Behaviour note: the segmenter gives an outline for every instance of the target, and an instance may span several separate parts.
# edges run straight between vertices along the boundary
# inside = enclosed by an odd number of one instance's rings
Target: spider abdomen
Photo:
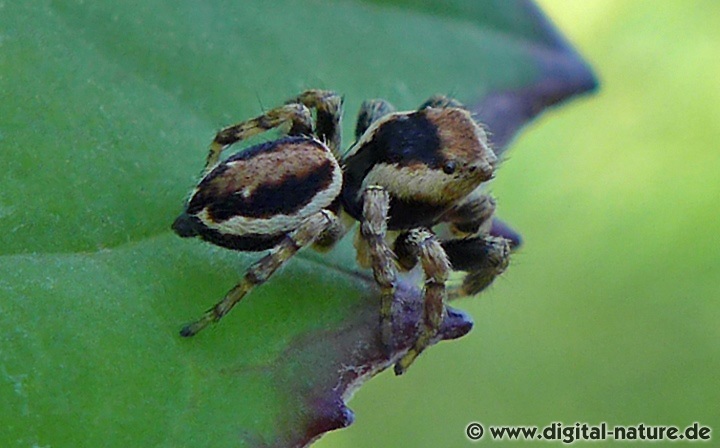
[[[306,137],[286,137],[248,148],[219,163],[205,175],[191,195],[185,211],[176,221],[173,228],[181,236],[198,236],[217,245],[243,251],[263,250],[272,247],[287,233],[297,228],[303,220],[329,206],[339,194],[342,186],[342,171],[329,149],[317,139]]]

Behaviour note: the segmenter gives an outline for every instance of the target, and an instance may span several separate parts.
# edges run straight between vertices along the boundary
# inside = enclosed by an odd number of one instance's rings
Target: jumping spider
[[[484,131],[460,103],[444,96],[433,96],[416,111],[398,112],[385,100],[366,100],[361,107],[355,133],[356,141],[344,155],[340,154],[342,98],[332,91],[309,90],[258,117],[220,130],[211,144],[203,176],[172,228],[181,237],[199,237],[216,245],[240,251],[271,251],[248,269],[241,282],[200,318],[181,329],[181,336],[193,336],[214,321],[218,321],[254,287],[263,283],[299,250],[312,243],[319,248],[329,248],[349,230],[340,217],[348,215],[361,223],[355,241],[360,265],[371,268],[381,291],[380,336],[384,348],[390,353],[393,346],[392,307],[397,270],[410,270],[420,262],[425,275],[423,320],[414,346],[396,363],[395,372],[400,375],[428,345],[432,343],[445,314],[445,297],[474,295],[490,284],[507,266],[510,249],[508,240],[488,235],[487,227],[494,210],[494,201],[477,188],[492,177],[497,160]],[[273,128],[283,129],[286,136],[250,147],[220,161],[221,152],[228,146]],[[446,282],[452,269],[468,272],[461,285],[446,291]],[[440,240],[431,229],[442,222],[448,224],[452,237]]]

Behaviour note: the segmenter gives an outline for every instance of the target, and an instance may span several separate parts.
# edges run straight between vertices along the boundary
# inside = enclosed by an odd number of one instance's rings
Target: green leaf
[[[150,1],[102,2],[38,1],[0,3],[0,165],[3,169],[0,199],[0,438],[2,446],[300,446],[326,431],[349,424],[352,416],[342,401],[359,382],[392,364],[379,351],[376,328],[378,303],[369,274],[357,270],[349,237],[328,255],[305,252],[250,296],[217,326],[188,341],[178,337],[178,328],[224,295],[258,254],[237,254],[172,235],[169,228],[200,171],[208,142],[219,127],[255,115],[308,87],[333,89],[346,95],[346,136],[362,99],[383,96],[402,108],[413,108],[433,93],[450,93],[477,108],[501,149],[521,125],[547,105],[595,86],[591,73],[557,37],[533,6],[525,2],[452,2],[441,8],[437,2],[228,2]],[[402,316],[397,327],[401,349],[409,345],[419,318],[420,292],[411,278],[399,291]],[[459,337],[471,328],[467,316],[452,312],[444,325],[441,338]]]

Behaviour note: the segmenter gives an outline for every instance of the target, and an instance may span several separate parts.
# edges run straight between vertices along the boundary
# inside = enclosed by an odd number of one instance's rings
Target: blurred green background
[[[464,23],[460,8],[441,21],[429,16],[438,2],[411,2],[429,8],[421,15],[403,9],[404,0],[378,8],[359,2],[166,1],[100,2],[42,1],[0,3],[0,167],[5,168],[0,195],[0,446],[202,446],[237,440],[236,427],[250,421],[261,436],[279,431],[276,415],[294,414],[298,394],[282,394],[284,384],[266,375],[240,374],[237,366],[263,365],[293,337],[340,321],[359,293],[337,291],[357,286],[299,259],[246,303],[230,322],[189,345],[176,336],[179,324],[226,291],[250,258],[173,237],[168,227],[195,179],[205,145],[219,126],[253,114],[306,87],[330,87],[347,94],[350,112],[369,94],[386,97],[400,106],[418,103],[429,93],[446,89],[464,99],[489,87],[516,85],[532,72],[532,62],[519,60],[529,42],[511,34],[489,45],[488,23]],[[471,420],[491,425],[546,425],[554,421],[623,424],[687,425],[697,421],[720,432],[718,257],[718,106],[719,2],[615,1],[540,2],[562,31],[596,70],[601,82],[600,92],[546,113],[518,137],[492,186],[502,216],[522,233],[526,242],[505,276],[486,295],[456,303],[474,316],[477,325],[469,337],[428,350],[402,379],[384,372],[359,390],[350,405],[356,416],[355,425],[322,438],[317,447],[472,447],[463,432]],[[332,282],[323,301],[313,292]],[[326,36],[349,33],[333,43]]]
[[[547,425],[555,421],[628,425],[640,423],[685,426],[697,421],[713,428],[713,444],[720,440],[720,219],[720,152],[717,145],[720,138],[720,3],[709,1],[543,1],[541,6],[599,74],[600,91],[543,115],[518,137],[492,188],[499,201],[499,214],[522,232],[526,242],[505,276],[482,298],[460,301],[459,306],[473,314],[477,326],[467,338],[428,351],[405,377],[397,378],[387,371],[358,391],[349,406],[357,413],[355,425],[327,435],[314,446],[321,448],[397,446],[438,447],[473,446],[463,435],[466,424],[475,420],[490,425]],[[624,446],[630,443],[601,442],[592,446]],[[505,441],[503,447],[522,443]]]

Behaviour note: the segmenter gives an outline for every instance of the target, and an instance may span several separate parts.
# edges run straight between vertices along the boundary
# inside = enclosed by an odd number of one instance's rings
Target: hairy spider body
[[[363,134],[344,159],[345,171],[342,199],[347,212],[358,220],[362,220],[363,193],[369,185],[380,185],[390,194],[390,209],[388,215],[388,230],[403,230],[421,226],[430,227],[438,223],[443,213],[469,194],[483,182],[490,179],[496,159],[494,153],[489,149],[484,131],[472,118],[467,110],[456,108],[432,108],[428,107],[417,111],[389,114],[375,121]]]
[[[450,290],[453,296],[472,295],[487,287],[507,266],[510,247],[505,239],[489,236],[485,230],[494,210],[494,201],[477,188],[492,177],[496,159],[483,129],[457,101],[441,96],[431,98],[416,111],[394,112],[394,107],[382,99],[364,102],[356,126],[356,141],[344,156],[340,155],[341,98],[331,91],[309,90],[258,117],[220,130],[211,144],[203,176],[187,202],[184,212],[174,221],[173,230],[182,237],[198,237],[220,246],[239,251],[270,251],[248,268],[242,280],[202,317],[181,329],[182,336],[193,336],[211,323],[219,320],[254,287],[261,284],[300,249],[313,243],[320,249],[330,247],[348,231],[337,216],[346,213],[360,223],[356,246],[360,265],[371,267],[380,289],[380,339],[389,355],[393,346],[392,308],[397,270],[409,270],[419,264],[425,273],[424,312],[416,343],[396,362],[395,371],[400,375],[434,339],[445,315],[446,283],[453,268],[468,272],[461,287]],[[243,150],[222,161],[219,154],[232,144],[278,126],[287,136]],[[440,241],[431,227],[446,222],[456,237]],[[387,230],[396,231],[391,239]],[[310,108],[316,111],[314,120]]]
[[[179,235],[184,237],[197,236],[219,246],[242,251],[260,251],[272,248],[289,232],[298,228],[304,220],[329,206],[339,194],[342,186],[342,171],[337,161],[325,144],[311,137],[290,136],[252,147],[235,154],[216,166],[204,176],[191,195],[185,211],[175,222],[173,227]]]

